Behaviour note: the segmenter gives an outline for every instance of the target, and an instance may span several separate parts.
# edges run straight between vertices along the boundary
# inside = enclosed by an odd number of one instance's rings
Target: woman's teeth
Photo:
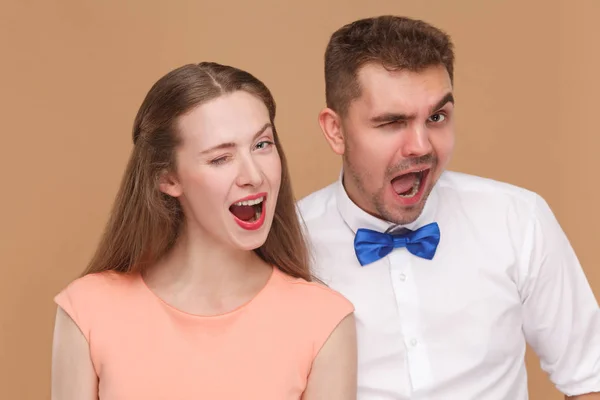
[[[242,201],[235,203],[234,204],[234,205],[239,206],[253,206],[261,203],[264,201],[264,197],[262,197],[252,200]]]
[[[257,221],[260,217],[262,210],[262,208],[260,207],[256,207],[255,209],[255,213],[254,220]]]

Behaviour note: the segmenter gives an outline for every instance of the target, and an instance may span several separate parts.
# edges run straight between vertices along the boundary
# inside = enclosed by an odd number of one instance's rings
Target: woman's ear
[[[172,197],[176,198],[182,195],[183,192],[181,184],[174,173],[166,170],[161,172],[159,179],[159,190],[164,193]]]

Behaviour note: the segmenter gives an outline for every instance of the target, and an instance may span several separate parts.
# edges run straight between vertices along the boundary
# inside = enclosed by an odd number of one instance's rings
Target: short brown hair
[[[364,65],[371,62],[380,63],[386,68],[391,70],[404,69],[417,72],[431,66],[442,65],[446,68],[452,82],[454,58],[453,45],[449,36],[439,29],[425,22],[404,17],[386,15],[358,20],[344,26],[332,34],[325,53],[325,77],[327,106],[341,115],[345,114],[352,100],[361,96],[357,77],[358,71]]]
[[[133,128],[133,149],[116,197],[110,217],[98,247],[83,275],[109,270],[121,273],[133,273],[141,271],[161,258],[170,250],[177,239],[184,220],[183,211],[178,200],[161,192],[158,187],[160,172],[175,169],[175,150],[181,141],[177,130],[179,118],[196,107],[220,96],[237,91],[245,91],[259,98],[267,107],[277,149],[280,157],[282,170],[281,183],[273,222],[265,243],[254,251],[264,260],[290,275],[308,280],[313,280],[309,267],[307,247],[297,215],[287,162],[274,123],[276,108],[275,102],[269,89],[258,79],[248,72],[233,67],[210,62],[204,62],[197,64],[188,64],[171,71],[159,79],[148,92],[138,111]]]

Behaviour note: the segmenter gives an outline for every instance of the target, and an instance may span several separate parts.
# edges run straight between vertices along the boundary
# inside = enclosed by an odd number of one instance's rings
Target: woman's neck
[[[193,313],[204,314],[227,312],[226,308],[235,308],[250,299],[264,287],[272,272],[272,268],[253,251],[242,250],[229,247],[208,238],[191,229],[185,229],[169,253],[144,273],[144,279],[152,290],[166,301],[177,307]]]

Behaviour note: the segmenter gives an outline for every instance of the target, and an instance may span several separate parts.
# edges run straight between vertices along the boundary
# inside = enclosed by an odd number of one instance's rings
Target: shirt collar
[[[343,171],[342,169],[336,184],[336,200],[337,206],[342,218],[352,231],[356,233],[359,228],[365,228],[381,232],[392,231],[402,228],[414,230],[422,226],[434,221],[435,212],[438,200],[438,196],[437,185],[435,185],[428,198],[422,212],[418,218],[410,224],[400,225],[389,222],[376,217],[366,212],[355,204],[349,197],[343,185]]]

